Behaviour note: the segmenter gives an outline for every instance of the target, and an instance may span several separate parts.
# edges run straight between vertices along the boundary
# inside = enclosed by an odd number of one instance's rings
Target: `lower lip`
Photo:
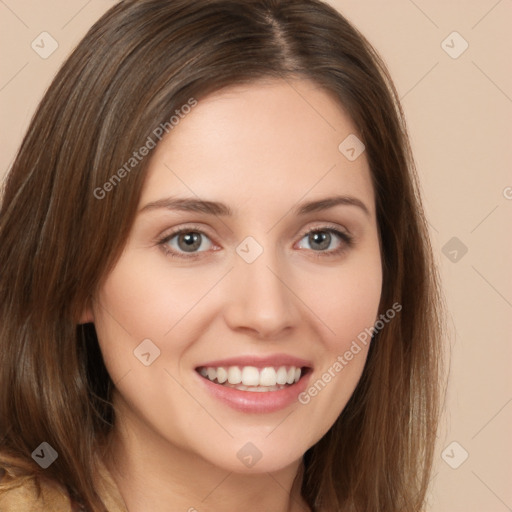
[[[269,413],[279,411],[289,406],[298,401],[298,395],[306,389],[311,372],[309,369],[306,374],[302,376],[298,382],[277,391],[259,392],[244,391],[214,383],[208,379],[203,377],[196,372],[197,376],[206,388],[213,396],[233,409],[247,413]]]

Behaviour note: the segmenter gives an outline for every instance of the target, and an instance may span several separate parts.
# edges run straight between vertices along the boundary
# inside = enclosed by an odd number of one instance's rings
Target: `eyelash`
[[[353,236],[349,234],[331,226],[322,226],[313,228],[303,233],[300,238],[300,241],[305,237],[314,233],[328,233],[333,234],[341,240],[341,245],[336,249],[328,251],[319,251],[309,250],[316,258],[331,257],[337,256],[343,253],[348,249],[353,246],[354,242]],[[186,228],[178,229],[158,240],[158,245],[162,248],[166,255],[175,258],[190,260],[195,260],[202,257],[206,251],[191,253],[178,252],[172,249],[167,245],[169,241],[183,233],[196,233],[211,239],[200,227],[191,226]]]

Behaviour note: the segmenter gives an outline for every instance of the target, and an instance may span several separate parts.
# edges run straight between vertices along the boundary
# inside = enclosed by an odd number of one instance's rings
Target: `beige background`
[[[511,135],[512,101],[511,38],[512,0],[430,0],[331,0],[372,42],[387,62],[403,101],[421,179],[434,247],[442,275],[449,316],[450,338],[447,343],[452,352],[446,410],[438,447],[429,510],[433,512],[503,512],[512,510],[512,394],[511,363],[512,291],[511,280],[512,140]],[[114,2],[110,0],[56,0],[41,2],[22,0],[0,0],[0,41],[1,49],[0,80],[1,136],[0,176],[7,171],[37,103],[63,60],[92,24]],[[30,47],[33,40],[41,46],[39,35],[46,30],[58,43],[58,48],[45,60]],[[470,46],[457,58],[451,58],[464,48],[465,40]],[[456,469],[464,454],[464,449],[470,456]]]

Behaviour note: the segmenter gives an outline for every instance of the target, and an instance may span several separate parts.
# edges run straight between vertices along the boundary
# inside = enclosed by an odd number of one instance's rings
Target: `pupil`
[[[324,232],[317,232],[310,235],[310,242],[312,248],[318,250],[326,249],[330,246],[331,237],[330,233]],[[316,248],[315,246],[316,243]]]
[[[179,235],[178,244],[183,251],[188,252],[192,252],[199,248],[201,244],[201,236],[199,233],[194,233],[192,232]]]

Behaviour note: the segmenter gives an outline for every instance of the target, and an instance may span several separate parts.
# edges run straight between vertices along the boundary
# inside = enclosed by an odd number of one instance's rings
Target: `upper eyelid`
[[[193,225],[175,228],[171,228],[170,230],[166,230],[157,238],[162,239],[169,239],[181,233],[193,232],[197,232],[205,235],[212,239],[212,236],[208,233],[208,229],[198,225],[197,226],[192,224]]]
[[[299,233],[306,234],[312,231],[327,229],[331,229],[345,232],[349,236],[352,231],[342,224],[330,221],[311,221],[318,223],[318,225],[299,229],[301,230],[296,230],[294,236],[297,236]],[[208,232],[209,228],[192,222],[190,225],[186,225],[182,227],[170,228],[163,232],[170,231],[168,236],[172,236],[181,232],[191,231],[195,231],[203,233],[209,236]],[[159,238],[161,238],[165,235],[160,235]]]
[[[320,220],[320,225],[298,230],[294,236],[298,236],[300,234],[303,236],[311,232],[326,230],[340,231],[352,237],[350,230],[343,226],[326,221],[322,223]],[[166,238],[170,238],[184,232],[198,232],[206,235],[211,238],[215,238],[215,236],[212,237],[204,227],[192,224],[191,225],[178,228],[172,228],[169,233],[165,235],[163,234],[158,237],[159,239]]]
[[[317,226],[310,227],[306,229],[298,231],[298,235],[302,238],[312,232],[321,231],[339,232],[352,240],[354,236],[352,232],[344,226],[325,221],[321,225]]]

